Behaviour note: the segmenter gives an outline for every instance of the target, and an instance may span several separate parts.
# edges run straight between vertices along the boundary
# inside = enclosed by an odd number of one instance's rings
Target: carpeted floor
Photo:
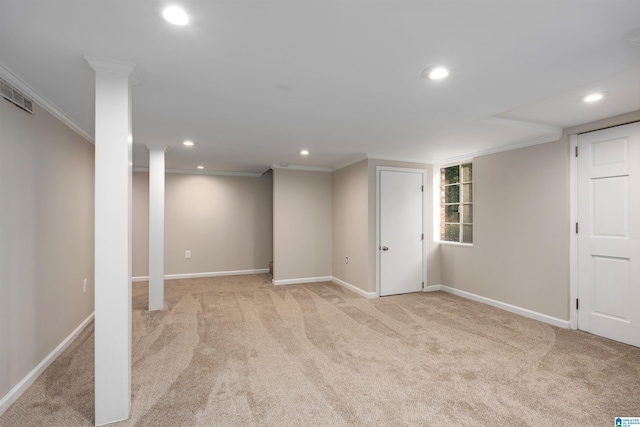
[[[505,425],[538,426],[613,426],[615,416],[640,416],[640,349],[579,332],[561,329],[444,293],[420,293],[366,300],[332,283],[322,283],[273,287],[269,275],[254,275],[166,281],[166,311],[147,312],[146,283],[134,283],[132,396],[131,419],[114,426],[437,426],[482,426]],[[93,426],[93,325],[89,326],[0,419],[0,426]]]

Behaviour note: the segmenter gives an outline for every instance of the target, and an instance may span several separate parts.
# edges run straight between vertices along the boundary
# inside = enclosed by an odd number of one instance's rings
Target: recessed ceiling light
[[[305,149],[306,150],[301,150],[300,153],[301,155],[305,156],[309,154],[310,153],[309,151]]]
[[[587,103],[591,103],[596,102],[601,100],[605,97],[609,95],[609,93],[607,92],[597,92],[585,96],[581,98],[580,97],[580,101]]]
[[[442,67],[431,67],[433,68],[428,68],[424,70],[423,70],[422,74],[423,78],[428,78],[433,80],[437,80],[445,78],[449,75],[449,71],[446,68]]]
[[[195,145],[195,143],[194,142],[189,140],[185,140],[183,143],[184,146],[191,147]]]
[[[175,6],[169,6],[163,10],[162,15],[164,19],[171,23],[175,25],[182,26],[189,24],[189,17],[185,11],[179,7]]]
[[[197,169],[204,169],[204,166],[200,165],[199,166],[198,164]]]

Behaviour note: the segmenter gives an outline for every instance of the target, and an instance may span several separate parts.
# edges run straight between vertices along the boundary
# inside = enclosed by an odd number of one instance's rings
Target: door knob
[[[387,251],[390,249],[386,246],[383,246],[382,249],[383,251]]]

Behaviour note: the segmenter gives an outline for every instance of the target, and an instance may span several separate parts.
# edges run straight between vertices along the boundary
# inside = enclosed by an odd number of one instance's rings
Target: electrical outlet
[[[349,258],[347,257],[345,257],[345,264],[348,264],[349,262]]]
[[[185,254],[185,258],[187,259],[191,259],[191,250],[186,250]]]
[[[83,281],[83,293],[86,293],[87,291],[87,281],[86,277]]]

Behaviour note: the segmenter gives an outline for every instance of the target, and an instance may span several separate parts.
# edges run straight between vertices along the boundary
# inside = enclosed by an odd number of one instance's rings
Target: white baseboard
[[[355,286],[350,284],[335,277],[332,277],[332,281],[345,288],[357,294],[369,299],[373,298],[377,298],[378,296],[376,292],[368,292],[361,289]]]
[[[91,313],[88,317],[49,354],[30,372],[0,400],[0,416],[28,389],[39,376],[73,341],[80,333],[94,318],[94,313]]]
[[[423,292],[427,292],[442,291],[442,285],[432,285],[424,287]]]
[[[323,282],[332,281],[332,276],[322,276],[320,277],[299,278],[293,279],[281,279],[279,280],[273,279],[272,282],[275,285],[283,285],[298,284],[318,282]]]
[[[195,273],[173,274],[168,274],[164,276],[165,280],[179,279],[196,278],[211,277],[224,276],[241,275],[260,274],[269,272],[269,268],[264,268],[262,269],[239,270],[229,271]],[[132,282],[147,281],[149,280],[148,276],[139,276],[135,277],[132,277]]]
[[[434,291],[439,290],[468,299],[485,304],[513,313],[529,318],[533,319],[565,329],[570,329],[570,321],[557,318],[537,312],[527,309],[471,293],[447,286],[443,285],[434,285],[428,287],[430,291]]]

